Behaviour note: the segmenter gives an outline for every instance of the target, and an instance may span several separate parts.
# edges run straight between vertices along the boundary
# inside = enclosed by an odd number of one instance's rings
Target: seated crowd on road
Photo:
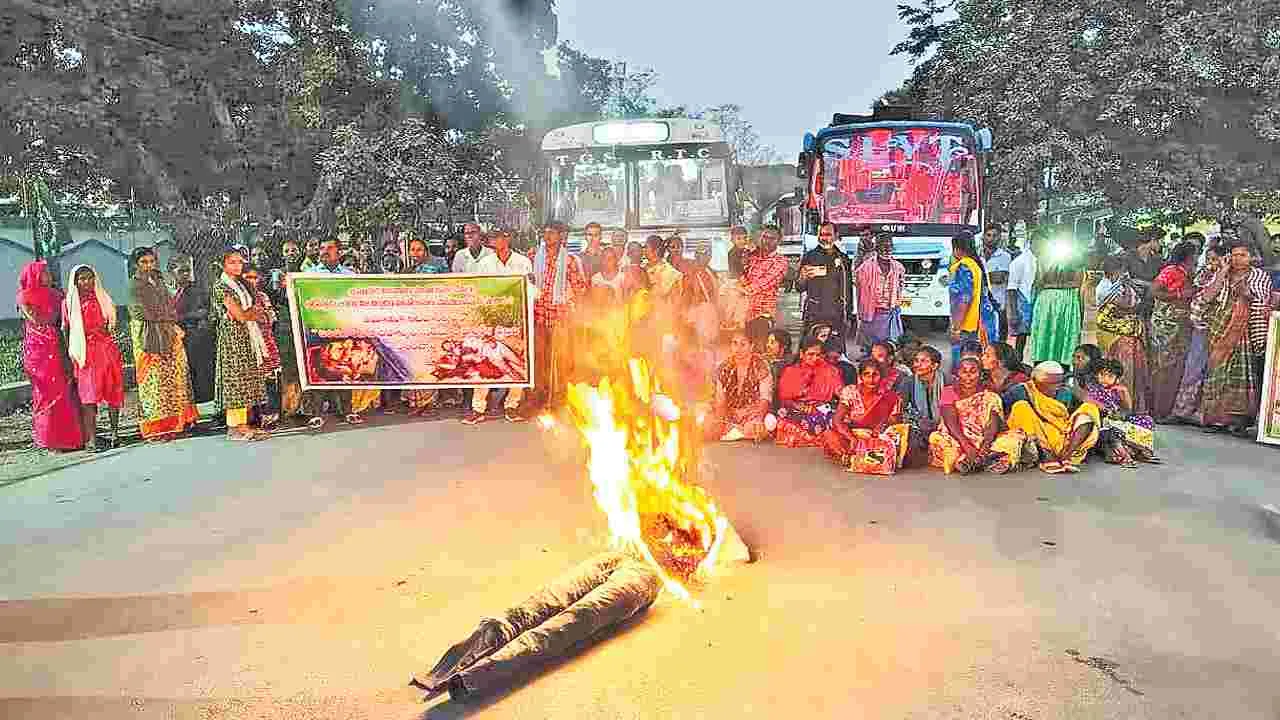
[[[892,255],[892,237],[863,232],[853,256],[839,250],[833,225],[820,227],[818,246],[803,256],[795,283],[802,294],[802,336],[795,340],[778,323],[778,299],[790,269],[777,250],[781,232],[767,225],[753,242],[744,228],[734,228],[725,277],[711,271],[708,252],[687,253],[679,236],[628,243],[626,232],[588,225],[583,251],[570,254],[564,225],[547,225],[532,258],[512,248],[512,232],[465,225],[463,246],[435,258],[424,240],[411,240],[403,261],[390,244],[376,269],[368,257],[342,256],[338,239],[283,244],[278,262],[260,248],[231,247],[222,255],[206,291],[193,282],[190,263],[172,262],[166,275],[149,248],[133,252],[127,307],[142,438],[161,443],[189,433],[199,419],[196,404],[214,400],[231,439],[262,440],[283,423],[321,429],[329,414],[358,425],[372,409],[432,418],[447,405],[461,406],[468,426],[499,416],[516,423],[560,406],[569,382],[597,380],[611,347],[591,326],[612,308],[646,306],[632,331],[646,339],[681,403],[696,409],[706,441],[771,441],[781,446],[818,448],[837,465],[855,472],[889,474],[907,467],[935,467],[947,473],[1008,472],[1037,467],[1048,473],[1074,473],[1091,455],[1124,466],[1156,462],[1156,424],[1186,423],[1245,436],[1258,415],[1268,314],[1280,304],[1271,273],[1258,267],[1271,249],[1226,232],[1215,244],[1191,233],[1164,252],[1163,231],[1148,234],[1128,253],[1059,253],[1048,230],[1034,229],[1026,248],[1002,247],[1000,227],[987,228],[981,247],[965,232],[952,242],[949,371],[941,351],[905,334],[902,313],[905,269]],[[299,391],[286,291],[288,274],[378,272],[522,275],[531,279],[537,364],[532,391],[487,389]],[[33,388],[33,437],[42,448],[73,450],[115,446],[126,378],[116,341],[116,307],[89,266],[74,267],[66,296],[56,289],[43,260],[23,268],[17,300],[25,318],[24,364]],[[108,408],[110,440],[98,442],[98,405]]]

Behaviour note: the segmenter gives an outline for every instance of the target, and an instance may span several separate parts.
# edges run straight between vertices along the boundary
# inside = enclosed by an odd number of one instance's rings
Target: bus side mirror
[[[805,179],[809,178],[809,166],[811,162],[811,156],[809,152],[801,152],[798,157],[796,173],[798,178]]]

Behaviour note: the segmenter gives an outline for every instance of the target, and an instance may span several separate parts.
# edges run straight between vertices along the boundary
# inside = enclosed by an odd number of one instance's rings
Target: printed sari
[[[192,387],[186,353],[178,326],[176,308],[156,272],[150,278],[135,277],[131,283],[129,312],[131,337],[140,408],[140,433],[147,439],[176,435],[193,426],[200,416],[192,400]]]
[[[1077,429],[1088,424],[1090,432],[1068,460],[1074,465],[1083,463],[1089,450],[1097,444],[1101,426],[1101,417],[1097,405],[1085,402],[1072,412],[1062,400],[1048,396],[1041,392],[1033,380],[1015,387],[1006,397],[1006,401],[1011,401],[1008,417],[1009,429],[1021,431],[1036,442],[1040,448],[1056,456],[1060,456],[1069,448],[1071,435]],[[1042,468],[1053,472],[1053,462],[1040,464]]]
[[[1184,373],[1190,345],[1191,332],[1190,309],[1188,305],[1161,300],[1157,298],[1154,302],[1151,320],[1151,332],[1148,347],[1151,360],[1152,415],[1163,418],[1169,416],[1172,412]],[[1176,264],[1166,266],[1156,278],[1155,284],[1178,298],[1185,298],[1195,292],[1185,267]]]
[[[1105,353],[1106,357],[1119,361],[1124,368],[1123,382],[1131,393],[1135,412],[1146,412],[1150,399],[1150,373],[1144,339],[1146,334],[1143,321],[1137,314],[1139,300],[1136,288],[1125,282],[1118,282],[1099,300],[1098,323],[1099,329],[1115,336]]]
[[[1025,432],[1015,429],[1007,429],[995,435],[987,455],[974,462],[967,457],[959,439],[953,436],[945,421],[929,436],[929,465],[940,468],[947,474],[958,472],[964,473],[986,468],[999,475],[1022,466],[1024,457],[1036,459],[1030,450],[1024,453],[1027,437]],[[1003,403],[999,395],[991,391],[981,390],[966,398],[960,398],[953,388],[948,388],[944,393],[942,405],[954,407],[964,437],[975,446],[980,447],[985,438],[986,430],[990,423],[1004,417]]]
[[[858,385],[847,385],[839,394],[840,409],[844,412],[837,420],[845,425],[846,435],[833,426],[822,435],[823,452],[836,464],[855,473],[886,475],[893,474],[903,466],[909,445],[909,426],[901,422],[902,404],[900,396],[895,392],[881,388],[874,398],[866,399]]]
[[[17,302],[31,313],[32,319],[25,320],[22,347],[23,367],[30,381],[32,396],[32,435],[35,446],[52,450],[77,450],[84,445],[79,417],[80,407],[70,381],[61,338],[56,323],[63,297],[56,289],[41,285],[41,277],[46,268],[46,261],[38,260],[27,264],[20,273]]]
[[[798,362],[785,368],[780,377],[778,390],[780,405],[776,439],[779,445],[785,447],[818,447],[822,433],[828,429],[835,410],[835,399],[844,385],[839,370],[824,359],[811,366]]]

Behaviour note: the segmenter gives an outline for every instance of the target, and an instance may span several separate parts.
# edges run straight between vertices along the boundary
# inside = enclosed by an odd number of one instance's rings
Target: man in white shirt
[[[1003,315],[1006,320],[1008,336],[1014,341],[1017,358],[1024,358],[1027,341],[1032,329],[1032,308],[1033,290],[1038,271],[1038,262],[1033,250],[1032,243],[1028,240],[1024,249],[1009,265]]]
[[[465,274],[475,274],[481,272],[477,269],[482,259],[493,254],[492,250],[483,245],[483,235],[478,224],[471,222],[464,224],[464,237],[465,247],[457,252],[454,257],[451,269],[452,273]]]
[[[528,299],[530,303],[537,297],[538,289],[532,282],[533,268],[531,260],[526,256],[513,250],[511,246],[512,234],[506,230],[499,230],[492,234],[493,250],[478,261],[474,273],[483,275],[524,276],[529,279],[530,295]],[[483,340],[480,354],[498,367],[514,366],[519,359],[504,343],[491,338]],[[465,425],[476,425],[486,421],[487,403],[491,388],[485,387],[475,387],[472,396],[472,408],[462,421]],[[524,418],[519,414],[518,409],[525,391],[519,387],[510,389],[504,404],[504,416],[510,422],[521,422]],[[464,250],[458,253],[459,258],[468,251]]]
[[[983,236],[983,245],[982,249],[983,261],[991,294],[998,311],[1003,311],[1007,298],[1007,285],[1011,264],[1013,259],[1009,252],[1002,246],[1002,227],[997,223],[992,223],[987,226]],[[1009,334],[1005,314],[1000,312],[1001,327],[999,337],[1002,342]]]

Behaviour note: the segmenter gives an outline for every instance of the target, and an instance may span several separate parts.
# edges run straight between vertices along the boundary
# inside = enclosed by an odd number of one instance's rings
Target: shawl
[[[882,289],[887,282],[890,308],[900,307],[902,290],[905,279],[905,267],[895,259],[890,258],[890,267],[887,273],[881,268],[877,255],[873,254],[866,258],[857,270],[858,294],[858,311],[860,319],[864,322],[870,322],[874,319],[882,294]]]
[[[16,294],[16,304],[29,306],[34,310],[35,314],[47,319],[53,318],[62,299],[62,295],[55,289],[41,284],[41,276],[47,268],[47,262],[43,260],[37,260],[28,263],[22,270],[19,277],[19,288]]]
[[[566,246],[560,245],[556,259],[555,275],[551,290],[551,303],[557,306],[565,304],[568,299],[567,265],[569,256]],[[542,283],[546,277],[548,266],[547,247],[545,243],[539,245],[534,260],[534,274],[538,283]],[[540,288],[545,292],[546,288]]]
[[[941,396],[943,388],[943,376],[940,368],[935,371],[933,380],[928,387],[917,377],[913,375],[912,390],[912,406],[918,413],[927,413],[927,417],[938,423],[941,419],[940,408]]]
[[[246,310],[254,306],[254,299],[249,290],[237,279],[232,278],[223,272],[220,278],[220,283],[235,294],[242,308]],[[260,366],[267,355],[266,343],[259,325],[256,321],[245,321],[244,324],[248,332],[250,344]]]
[[[96,298],[109,332],[114,332],[117,321],[117,311],[114,303],[102,285],[96,272],[89,265],[81,264],[73,268],[70,275],[72,281],[64,302],[64,313],[68,320],[69,355],[78,368],[84,368],[87,346],[79,289],[74,280],[78,272],[83,268],[94,272]]]
[[[878,431],[889,425],[898,412],[900,399],[896,392],[881,389],[872,403],[868,406],[865,401],[860,387],[856,384],[845,387],[840,393],[840,402],[848,407],[849,412],[844,418],[850,427]]]
[[[173,351],[178,321],[176,309],[166,287],[159,280],[159,273],[153,271],[151,279],[136,275],[130,282],[130,295],[133,302],[140,306],[141,313],[131,313],[132,318],[140,321],[142,325],[143,351],[150,354],[167,355]]]

